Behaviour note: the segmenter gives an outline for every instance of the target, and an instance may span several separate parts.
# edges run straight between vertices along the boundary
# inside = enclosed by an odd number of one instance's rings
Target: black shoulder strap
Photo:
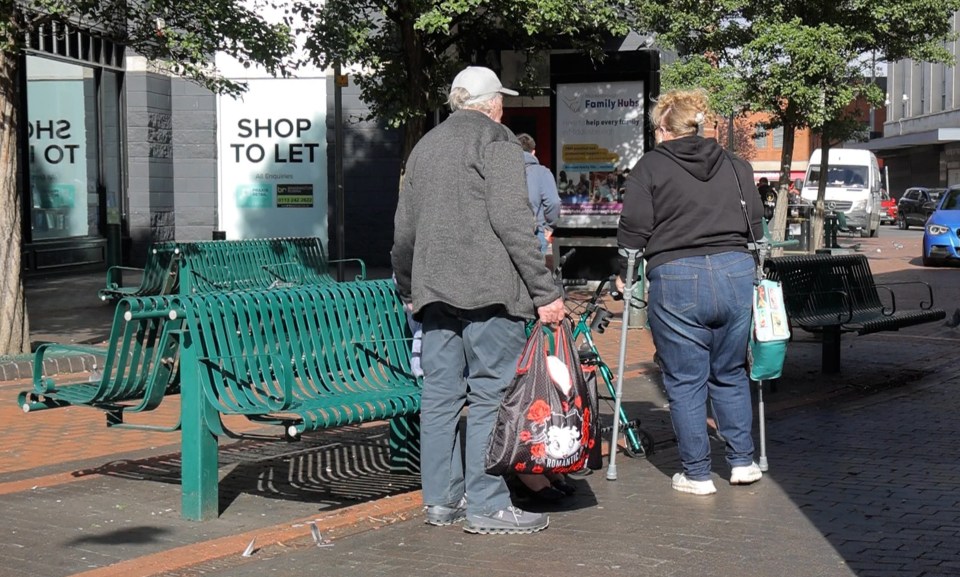
[[[752,253],[757,266],[756,276],[758,280],[762,280],[764,276],[762,269],[762,262],[757,241],[753,232],[751,222],[746,208],[746,204],[741,182],[738,175],[735,164],[728,151],[724,151],[725,158],[729,161],[735,178],[740,199],[740,204],[747,228],[748,236],[753,246]]]

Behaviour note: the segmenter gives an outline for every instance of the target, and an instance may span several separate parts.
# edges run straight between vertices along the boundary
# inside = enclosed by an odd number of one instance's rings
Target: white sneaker
[[[716,488],[712,480],[698,481],[689,479],[682,473],[676,473],[672,479],[672,488],[677,491],[702,496],[716,493]]]
[[[762,477],[762,472],[757,463],[751,463],[749,466],[743,466],[733,467],[731,471],[730,482],[731,485],[742,485],[751,484],[761,479]]]

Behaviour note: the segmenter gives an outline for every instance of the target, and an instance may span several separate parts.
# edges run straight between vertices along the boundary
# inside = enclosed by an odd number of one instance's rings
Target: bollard
[[[838,248],[837,235],[838,219],[836,214],[832,211],[824,215],[824,248]]]

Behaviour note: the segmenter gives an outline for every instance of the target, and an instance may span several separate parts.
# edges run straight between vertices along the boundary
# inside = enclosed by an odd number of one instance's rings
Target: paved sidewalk
[[[351,427],[304,436],[302,443],[278,441],[279,432],[232,419],[226,425],[255,438],[221,441],[221,517],[200,524],[180,519],[179,434],[107,429],[103,415],[90,409],[67,408],[22,415],[13,400],[29,384],[22,379],[0,379],[0,423],[0,502],[5,522],[0,532],[0,577],[135,576],[387,575],[654,575],[849,576],[954,576],[960,574],[960,461],[957,456],[960,329],[931,324],[867,336],[844,335],[840,375],[820,375],[820,342],[801,332],[790,346],[786,374],[765,394],[770,472],[758,485],[730,488],[722,458],[716,460],[717,495],[703,499],[671,491],[668,479],[679,466],[647,330],[631,330],[625,371],[624,408],[655,436],[658,451],[646,460],[618,455],[618,481],[606,481],[603,470],[578,482],[577,498],[551,514],[551,528],[532,536],[476,536],[422,524],[418,478],[387,473],[384,426]],[[101,279],[88,276],[30,283],[27,291],[35,340],[96,341],[109,323],[109,307],[84,300]],[[950,316],[960,301],[960,269],[921,270],[906,254],[920,254],[910,246],[899,252],[882,239],[863,239],[875,275],[884,280],[935,280],[938,303]],[[145,418],[153,424],[173,423],[179,413],[176,397]],[[605,360],[616,360],[619,325],[614,323],[599,341]],[[897,306],[914,307],[920,293],[907,293]],[[309,523],[317,525],[324,547],[314,545]],[[241,556],[252,541],[252,555]]]

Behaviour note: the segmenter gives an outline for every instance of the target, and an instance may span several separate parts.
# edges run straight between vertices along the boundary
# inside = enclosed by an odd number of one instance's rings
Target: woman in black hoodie
[[[618,234],[620,247],[643,250],[649,284],[648,316],[654,343],[659,357],[683,469],[672,477],[673,489],[702,496],[717,492],[711,476],[710,444],[707,428],[707,401],[709,397],[718,429],[726,444],[726,459],[731,468],[730,484],[750,484],[763,476],[753,457],[754,447],[751,434],[753,417],[746,363],[747,340],[751,324],[751,297],[756,264],[748,248],[748,221],[756,238],[762,238],[762,207],[749,164],[724,150],[715,139],[706,139],[698,134],[709,113],[706,94],[701,91],[671,91],[660,96],[652,115],[658,146],[638,160],[627,178]],[[748,187],[742,194],[749,217],[745,219],[737,180]]]

